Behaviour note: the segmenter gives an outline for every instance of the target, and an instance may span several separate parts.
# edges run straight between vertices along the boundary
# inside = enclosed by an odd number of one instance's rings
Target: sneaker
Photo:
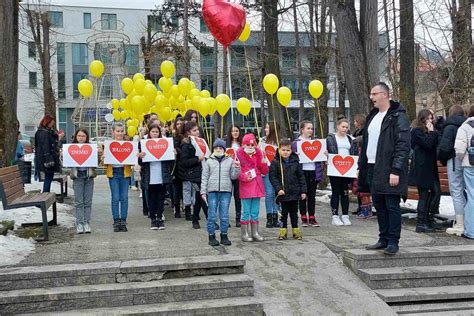
[[[308,225],[308,219],[306,215],[301,215],[302,225],[302,227],[307,227]]]
[[[84,231],[84,233],[89,234],[87,233],[91,233],[91,228],[89,224],[90,223],[86,223],[83,225]]]
[[[193,229],[200,229],[200,225],[198,221],[193,221],[192,224]]]
[[[150,229],[153,230],[158,230],[158,225],[156,220],[153,220],[152,222],[151,220],[151,224]]]
[[[302,234],[300,228],[292,228],[292,230],[293,238],[297,240],[302,240]]]
[[[165,230],[165,225],[163,220],[159,221],[161,220],[158,220],[157,223],[158,230]]]
[[[313,227],[320,227],[320,225],[317,221],[314,216],[310,216],[309,219],[309,225]]]
[[[349,219],[349,215],[342,215],[342,221],[345,227],[346,226],[350,226],[351,224],[351,223]]]
[[[358,218],[363,219],[368,219],[372,217],[373,217],[373,215],[371,211],[369,210],[363,210],[358,214]]]
[[[140,198],[144,197],[143,196],[141,191],[139,197]]]
[[[78,223],[76,226],[76,230],[77,234],[83,234],[84,232],[84,228],[83,224]]]
[[[341,220],[339,216],[337,215],[333,215],[332,218],[332,225],[339,226],[343,226],[344,224]]]
[[[287,228],[280,228],[279,233],[278,239],[281,240],[286,240],[287,238]]]

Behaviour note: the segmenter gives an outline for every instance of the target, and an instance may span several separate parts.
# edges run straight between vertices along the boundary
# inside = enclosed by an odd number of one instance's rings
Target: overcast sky
[[[44,0],[43,3],[57,4],[62,5],[80,6],[97,7],[103,7],[112,8],[114,7],[121,8],[150,9],[154,9],[156,5],[161,4],[164,0]]]

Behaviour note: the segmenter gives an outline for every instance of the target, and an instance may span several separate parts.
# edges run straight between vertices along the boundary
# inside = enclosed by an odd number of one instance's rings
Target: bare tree
[[[400,84],[399,94],[401,103],[407,108],[408,116],[412,119],[416,118],[415,86],[415,52],[414,29],[414,17],[413,0],[400,0]]]
[[[302,81],[303,81],[302,67],[300,42],[299,29],[298,24],[299,24],[297,11],[297,1],[293,0],[293,19],[295,35],[295,52],[296,56],[297,78],[298,95],[299,103],[299,121],[303,121],[304,111],[304,102],[303,85]]]
[[[17,132],[19,125],[17,118],[18,59],[18,17],[19,9],[17,0],[5,0],[0,2],[0,57],[0,74],[0,112],[0,142],[0,163],[2,167],[10,165],[15,156]]]

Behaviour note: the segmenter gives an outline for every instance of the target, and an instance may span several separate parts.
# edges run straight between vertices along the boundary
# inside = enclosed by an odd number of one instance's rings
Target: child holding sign
[[[332,191],[330,205],[331,203],[332,215],[332,224],[336,226],[347,226],[351,225],[348,214],[349,208],[349,186],[352,182],[352,178],[333,176],[329,176]],[[336,124],[336,133],[328,136],[326,140],[327,146],[327,150],[329,154],[338,154],[344,156],[352,155],[354,156],[358,156],[358,146],[352,137],[347,134],[349,127],[349,121],[346,119],[339,119]],[[342,222],[338,213],[339,203],[341,204],[342,210]]]
[[[170,184],[172,181],[170,166],[171,162],[167,161],[159,161],[143,162],[143,158],[147,155],[142,150],[141,144],[140,143],[139,165],[140,163],[143,179],[144,189],[148,191],[148,206],[149,216],[151,220],[151,230],[164,230],[165,226],[162,217],[164,209],[164,205],[166,189],[166,185]],[[152,123],[148,128],[147,139],[157,139],[162,138],[161,129],[158,124]]]
[[[92,202],[94,186],[94,179],[96,176],[95,168],[89,167],[70,167],[70,177],[73,181],[73,185],[75,201],[76,217],[76,231],[78,234],[87,233],[91,233],[91,229],[90,225]],[[84,144],[89,142],[89,135],[86,129],[80,129],[75,132],[73,139],[73,143]],[[97,155],[94,160],[97,162]]]

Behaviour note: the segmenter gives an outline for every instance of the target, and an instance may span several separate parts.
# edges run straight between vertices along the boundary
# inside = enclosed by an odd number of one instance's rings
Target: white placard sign
[[[140,141],[141,145],[141,151],[146,154],[142,160],[143,162],[164,161],[173,160],[175,159],[174,150],[174,145],[173,138],[158,138],[154,139],[144,139]]]
[[[269,164],[271,164],[271,163],[274,159],[278,150],[278,147],[270,144],[265,143],[261,143],[259,146],[259,147],[262,151],[262,152],[267,159]]]
[[[326,149],[326,139],[316,139],[312,140],[303,140],[297,142],[297,151],[299,154],[299,159],[300,163],[305,163],[325,161],[327,160],[327,156],[325,155]]]
[[[334,176],[350,178],[356,178],[357,176],[358,160],[358,156],[345,156],[334,154],[329,154],[328,157],[328,173],[327,171],[328,176]]]
[[[62,148],[63,150],[63,167],[98,167],[98,157],[97,144],[83,144],[75,143],[73,144],[64,144]]]
[[[138,160],[138,142],[128,141],[106,141],[104,145],[104,151],[105,157],[104,164],[129,165],[133,165],[137,164]]]
[[[191,137],[191,141],[196,150],[196,156],[204,156],[205,158],[209,158],[211,153],[208,145],[204,138],[197,137]]]

